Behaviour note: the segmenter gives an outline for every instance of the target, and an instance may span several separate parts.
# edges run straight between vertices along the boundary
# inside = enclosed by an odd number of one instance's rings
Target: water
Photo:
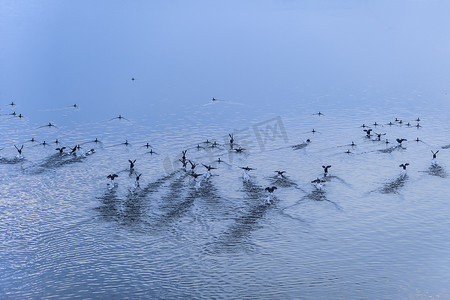
[[[448,193],[450,162],[449,98],[447,93],[449,40],[448,3],[350,3],[343,7],[326,1],[297,3],[254,2],[211,5],[203,2],[190,4],[99,2],[95,4],[84,2],[46,1],[41,5],[5,1],[0,4],[1,69],[0,166],[0,284],[1,298],[247,298],[367,298],[372,299],[449,298],[450,260]],[[216,167],[196,190],[194,179],[181,168],[181,151],[187,149],[187,159]],[[365,137],[361,124],[371,125],[376,121],[384,126],[372,127],[375,132],[386,133],[379,142]],[[310,181],[323,176],[322,165],[332,165],[320,191]],[[234,133],[235,142],[247,150],[242,153],[229,152],[228,133]],[[80,143],[80,155],[59,155],[55,148],[66,145],[65,153]],[[118,173],[117,187],[108,186],[107,174]],[[267,204],[267,186],[277,186],[272,202]],[[241,167],[252,166],[249,182],[244,182]],[[15,146],[24,145],[22,158],[16,158]],[[136,159],[135,173],[130,173],[128,160]],[[431,164],[432,152],[439,149],[436,166]],[[208,148],[205,139],[222,144],[216,148]],[[406,176],[401,176],[401,163],[409,163]],[[285,170],[286,179],[278,179],[275,170]],[[135,188],[135,174],[141,173],[140,188]],[[395,138],[406,138],[402,148],[396,146]],[[14,111],[24,114],[24,119],[7,115]],[[156,154],[148,154],[147,141]],[[52,121],[57,127],[40,127]],[[82,155],[92,148],[96,151],[91,155]],[[112,119],[120,114],[129,120]],[[418,116],[422,127],[414,127]],[[206,172],[199,164],[196,173]],[[39,145],[45,140],[50,146]]]

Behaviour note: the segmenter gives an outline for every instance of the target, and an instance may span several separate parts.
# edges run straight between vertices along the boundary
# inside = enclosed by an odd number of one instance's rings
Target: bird
[[[12,102],[7,105],[11,106],[13,106],[17,105],[13,102]]]
[[[266,204],[270,204],[271,202],[274,198],[273,192],[278,188],[275,186],[271,186],[273,187],[266,187],[265,190],[269,193],[267,198],[266,199]]]
[[[78,150],[78,145],[74,146],[76,147],[71,148],[70,154],[74,154],[75,156],[76,152],[77,148]]]
[[[46,125],[44,125],[37,128],[48,127],[55,127],[56,129],[57,126],[53,124],[50,122]]]
[[[190,163],[191,167],[191,171],[194,172],[195,167],[199,164],[196,164],[194,163],[190,160],[187,161]]]
[[[287,172],[285,171],[275,171],[275,173],[279,174],[276,176],[280,179],[281,179],[285,176],[282,175]]]
[[[213,167],[209,165],[206,165],[202,163],[202,165],[208,170],[206,171],[211,171],[213,169],[218,169],[215,167]]]
[[[131,121],[121,115],[119,114],[120,115],[111,119],[110,120],[110,121],[116,119],[122,120],[123,119],[129,121]]]
[[[344,153],[351,154],[352,153],[349,149]]]
[[[399,167],[400,167],[404,170],[406,170],[406,169],[409,164],[410,163],[403,163],[405,164],[400,164]]]
[[[187,164],[188,162],[185,160],[179,159],[179,160],[182,164],[183,168],[185,168],[186,170]]]
[[[269,192],[271,194],[278,188],[274,186],[270,187],[266,187],[265,190]]]
[[[60,151],[58,152],[61,154],[62,154],[64,149],[66,149],[66,147],[59,147],[54,150]]]
[[[396,140],[400,147],[402,144],[402,142],[407,141],[407,139],[401,138],[397,138]]]
[[[140,186],[140,176],[143,174],[138,174],[140,175],[136,175],[135,182],[135,186],[136,188]]]
[[[183,161],[186,160],[186,156],[187,150],[183,150],[185,151],[182,151],[182,159]]]
[[[439,151],[438,149],[435,153],[432,149],[431,151],[433,155],[432,160],[432,164],[435,165],[437,164],[436,157],[437,159],[437,155]]]
[[[135,164],[136,160],[136,159],[132,161],[130,160],[128,160],[130,164],[130,170],[134,169]]]
[[[117,179],[118,175],[116,174],[111,174],[106,177],[112,181],[110,183],[113,187],[114,185],[114,181],[116,177]]]
[[[150,149],[150,151],[146,153],[152,154],[150,155],[157,154],[155,151],[152,150],[154,149]]]
[[[202,164],[207,170],[204,176],[206,177],[204,178],[209,178],[211,175],[211,170],[214,169],[218,169],[209,165],[206,165],[202,163]]]
[[[328,174],[328,169],[331,168],[331,165],[326,165],[328,166],[323,165],[322,167],[324,170],[324,176],[327,176]]]
[[[234,137],[233,134],[229,134],[230,140],[229,139],[230,145],[233,145],[234,141]]]
[[[246,171],[256,170],[256,169],[248,167],[248,166],[244,167],[239,167],[242,169]]]
[[[387,134],[385,133],[375,133],[376,137],[377,136],[376,140],[379,141],[381,141],[381,136],[383,136]]]
[[[366,132],[366,137],[370,138],[371,137],[371,133],[372,129],[365,129],[362,131]]]
[[[324,183],[327,181],[319,178],[316,179],[311,181],[311,183],[317,188],[315,189],[322,190],[323,188],[323,183]]]
[[[317,115],[320,116],[324,114],[319,111],[320,112],[314,114],[312,115]]]
[[[20,156],[22,155],[22,151],[24,146],[22,145],[20,149],[15,145],[14,146],[18,152]]]
[[[245,149],[240,147],[233,150],[237,153],[242,153]]]

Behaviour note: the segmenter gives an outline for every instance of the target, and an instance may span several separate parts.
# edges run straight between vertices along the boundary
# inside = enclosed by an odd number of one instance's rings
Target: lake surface
[[[261,1],[212,3],[198,1],[188,4],[182,2],[62,1],[0,1],[0,13],[0,294],[2,299],[45,298],[119,298],[204,299],[219,298],[302,299],[399,299],[450,298],[450,186],[450,98],[447,91],[450,80],[450,5],[447,1],[349,2],[345,4],[322,2]],[[180,163],[183,149],[191,162],[199,164],[194,172],[205,174],[203,164],[217,167],[198,185]],[[320,190],[310,182],[317,178],[327,179]],[[241,166],[254,168],[246,182]],[[264,188],[277,186],[272,200]],[[367,136],[362,124],[372,127],[372,137]],[[106,175],[118,174],[113,187]],[[406,175],[402,175],[400,164],[409,163]],[[228,134],[234,134],[234,148],[230,147]],[[432,151],[438,151],[436,164],[432,164]],[[76,155],[66,153],[79,143]],[[325,178],[322,166],[332,165]],[[277,177],[276,170],[287,171],[281,179]],[[399,148],[396,138],[408,139]],[[141,174],[139,188],[135,184],[135,176]],[[62,155],[54,148],[66,146]],[[246,148],[241,154],[234,151],[237,147]],[[137,160],[131,172],[129,160]],[[204,141],[217,141],[217,148]],[[383,134],[378,142],[373,132]],[[20,158],[14,145],[23,150]]]

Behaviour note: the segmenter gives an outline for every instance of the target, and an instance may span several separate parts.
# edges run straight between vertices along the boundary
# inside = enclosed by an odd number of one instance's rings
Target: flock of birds
[[[197,190],[202,187],[202,183],[210,178],[213,170],[217,169],[217,167],[209,164],[195,162],[187,157],[188,153],[188,149],[182,150],[179,160],[181,164],[181,169],[185,171],[187,175],[193,177],[194,187]],[[236,153],[241,153],[247,151],[236,142],[233,133],[230,133],[228,143],[220,144],[215,141],[207,140],[197,145],[195,148],[200,149],[206,147],[214,148],[219,147],[226,147],[229,152]],[[78,144],[71,146],[61,146],[57,138],[53,143],[59,146],[54,149],[60,156],[87,156],[95,153],[95,149],[92,148],[86,151],[82,151],[82,147]],[[365,138],[369,139],[375,142],[381,142],[387,145],[391,143],[388,139],[381,139],[387,133],[376,132],[373,128],[363,123],[362,126]],[[323,191],[326,182],[329,177],[329,171],[332,165],[322,165],[323,170],[322,177],[318,177],[310,182],[318,192]],[[136,159],[133,160],[129,159],[129,176],[135,176],[134,187],[136,189],[140,188],[140,179],[142,174],[135,171]],[[420,128],[420,117],[415,120],[416,124],[413,125],[409,122],[405,123],[401,120],[397,118],[395,120],[387,123],[388,126],[401,125]],[[249,172],[256,169],[248,166],[236,166],[242,170],[242,181],[247,182],[251,179]],[[266,203],[270,204],[274,198],[274,193],[277,188],[276,186],[266,186],[267,196]],[[386,149],[384,151],[391,152],[396,149],[403,148],[403,143],[408,140],[404,138],[396,138],[396,145]],[[105,177],[109,180],[108,185],[111,190],[118,185],[114,180],[120,176],[114,172]],[[24,145],[14,145],[17,152],[16,159],[23,159]],[[312,141],[307,139],[300,144],[291,146],[294,150],[303,149]],[[399,165],[401,169],[401,177],[406,176],[407,168],[410,163],[406,162]],[[439,150],[435,151],[431,150],[432,154],[431,165],[437,165],[437,156]],[[284,179],[286,171],[282,170],[274,170],[278,179]],[[159,154],[153,150],[151,145],[148,142],[142,146],[150,149],[148,154]],[[7,114],[13,117],[23,118],[23,114],[18,114],[14,112]],[[121,115],[108,120],[129,120]],[[55,127],[57,126],[50,122],[48,124],[37,127]],[[220,164],[225,162],[219,157],[214,163]],[[375,122],[371,125],[377,129],[381,124]],[[98,143],[102,142],[96,138],[89,142]],[[357,145],[352,141],[348,146],[353,148]],[[74,104],[68,107],[78,109],[78,105]],[[122,145],[128,146],[130,144],[127,139]],[[50,144],[44,141],[40,145],[48,146]],[[319,112],[312,115],[322,116],[323,112]],[[14,107],[16,104],[12,101],[9,106]],[[29,142],[38,142],[33,137]],[[220,101],[215,98],[211,98],[213,102]],[[200,173],[199,168],[203,168],[204,172]],[[345,153],[352,153],[349,148]],[[317,133],[314,129],[310,132]],[[415,141],[420,142],[419,137]]]

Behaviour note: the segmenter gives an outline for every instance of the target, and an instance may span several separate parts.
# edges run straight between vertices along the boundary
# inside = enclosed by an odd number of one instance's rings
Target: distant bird
[[[126,146],[130,145],[130,143],[128,141],[127,139],[124,143],[121,143]]]
[[[400,164],[399,167],[400,167],[404,170],[406,170],[406,169],[409,164],[410,163],[403,163],[405,164]]]
[[[417,137],[415,141],[418,142],[422,141]]]
[[[212,169],[216,169],[216,168],[209,165],[202,164],[207,170],[207,172],[205,174],[205,178],[209,178],[211,175],[211,171]]]
[[[198,164],[193,163],[191,160],[188,160],[188,161],[191,166],[191,170],[193,173],[195,168]]]
[[[387,134],[385,133],[375,133],[376,137],[377,136],[376,140],[379,141],[381,141],[381,136],[383,136]]]
[[[78,150],[78,145],[74,146],[76,147],[71,148],[70,154],[76,154],[77,148]]]
[[[116,174],[111,174],[106,177],[111,180],[111,185],[114,185],[114,181],[116,177],[117,179],[118,175]]]
[[[318,178],[310,182],[319,190],[322,190],[323,188],[323,183],[324,183],[327,181],[319,178]]]
[[[348,149],[345,153],[349,154],[353,153],[349,150]]]
[[[37,128],[48,127],[56,127],[56,125],[55,125],[50,122],[46,125],[44,125]]]
[[[253,168],[251,168],[247,166],[248,167],[239,167],[242,169],[246,171],[257,170]]]
[[[409,122],[406,124],[409,128],[411,126],[410,122]]]
[[[185,151],[182,151],[182,160],[186,160],[186,156],[187,150],[183,150]]]
[[[435,152],[431,150],[431,151],[433,155],[432,160],[432,164],[435,165],[437,164],[437,160],[436,162],[438,152],[440,151],[438,150]]]
[[[388,139],[386,139],[385,142],[386,145],[390,143]]]
[[[279,174],[276,176],[280,179],[281,179],[285,176],[283,174],[287,172],[285,171],[275,171],[275,173]]]
[[[249,177],[248,171],[254,170],[254,169],[247,166],[248,167],[239,167],[244,170],[242,175],[243,177],[244,182],[246,182],[250,180],[250,175]]]
[[[352,147],[356,146],[356,145],[352,140],[351,145]]]
[[[66,149],[66,147],[59,147],[54,150],[60,151],[58,152],[61,154],[62,154],[64,149]]]
[[[214,169],[218,169],[215,167],[213,167],[209,165],[206,165],[202,163],[202,165],[208,170],[206,171],[210,171]]]
[[[381,125],[376,122],[374,122],[373,125],[376,126]]]
[[[410,163],[403,163],[405,164],[401,164],[398,166],[402,168],[401,175],[402,177],[406,175],[406,169],[409,164]]]
[[[315,115],[321,116],[324,114],[319,111],[318,113],[312,114]]]
[[[402,139],[398,138],[396,140],[400,147],[402,144],[402,142],[407,141],[407,139],[401,138]]]
[[[20,156],[21,154],[22,156],[22,151],[24,146],[22,145],[20,149],[15,145],[14,146],[18,152]]]
[[[152,154],[151,155],[155,154],[159,154],[156,152],[152,150],[154,149],[150,149],[150,151],[146,153]]]
[[[152,147],[148,142],[143,146],[146,147],[147,149]]]
[[[240,147],[233,150],[237,153],[242,153],[245,149]]]
[[[180,159],[179,160],[182,164],[183,168],[185,168],[186,169],[188,161]]]
[[[132,161],[130,160],[128,160],[130,164],[130,170],[134,169],[135,164],[136,160],[136,159]]]
[[[422,127],[418,122],[417,125],[415,127],[419,128]]]
[[[56,138],[54,143],[57,144],[59,144],[60,143],[58,139]]]
[[[268,191],[269,194],[267,198],[266,199],[266,204],[270,204],[271,202],[274,198],[273,192],[278,188],[274,186],[271,187],[266,187],[265,190]]]
[[[366,137],[370,138],[371,137],[371,133],[372,129],[365,129],[362,131],[366,132]]]
[[[233,145],[234,142],[234,138],[233,134],[229,134],[230,139],[229,143],[230,141],[230,145]]]
[[[17,105],[13,102],[12,102],[7,105],[11,106],[13,106]]]
[[[200,174],[193,172],[189,174],[190,176],[194,177],[195,183],[195,189],[198,190],[200,188],[201,184],[202,181],[204,177],[202,175],[204,174]]]
[[[131,80],[134,81],[135,79],[136,78],[132,77]]]
[[[324,170],[324,176],[327,176],[328,174],[328,169],[331,168],[331,165],[326,165],[328,166],[323,165],[322,167]]]
[[[391,126],[395,124],[393,123],[390,121],[390,122],[385,125],[387,125]]]
[[[119,114],[120,115],[114,118],[110,119],[110,121],[116,119],[122,120],[123,119],[129,121],[131,121],[121,115]]]
[[[363,123],[360,127],[364,128],[368,127],[370,126],[368,126]]]
[[[269,192],[271,194],[278,188],[274,186],[270,187],[266,187],[265,190]]]
[[[135,186],[136,188],[140,186],[140,178],[142,174],[138,174],[140,175],[136,175],[135,182]]]
[[[420,118],[419,117],[414,121],[419,122],[420,122]]]

